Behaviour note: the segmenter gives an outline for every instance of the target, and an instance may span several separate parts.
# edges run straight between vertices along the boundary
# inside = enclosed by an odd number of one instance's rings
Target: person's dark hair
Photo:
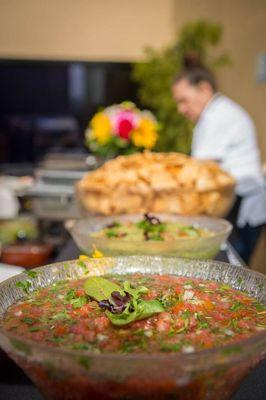
[[[208,82],[215,93],[217,90],[217,83],[215,78],[212,72],[200,62],[196,55],[192,54],[185,57],[183,65],[183,69],[178,73],[174,79],[174,84],[178,82],[183,79],[187,79],[191,85],[195,86],[202,82]]]

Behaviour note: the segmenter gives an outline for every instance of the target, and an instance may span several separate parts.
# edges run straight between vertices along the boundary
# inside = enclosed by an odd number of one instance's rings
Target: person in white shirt
[[[196,158],[207,159],[212,159],[218,162],[222,168],[234,176],[237,182],[236,190],[237,200],[233,208],[227,217],[234,225],[234,230],[230,240],[245,262],[249,261],[262,228],[266,221],[266,195],[258,146],[256,140],[256,131],[252,119],[244,109],[232,100],[217,91],[217,85],[213,75],[206,67],[199,65],[186,68],[177,76],[172,87],[173,95],[178,107],[178,111],[195,123],[193,134],[191,155]]]

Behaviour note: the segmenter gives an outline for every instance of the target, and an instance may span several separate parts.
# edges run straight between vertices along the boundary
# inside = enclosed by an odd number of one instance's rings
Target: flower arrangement
[[[85,134],[86,144],[91,151],[97,155],[111,157],[120,154],[129,154],[146,149],[152,149],[156,144],[158,137],[159,124],[151,112],[146,110],[142,111],[136,107],[135,103],[127,102],[110,106],[96,113],[91,120]]]

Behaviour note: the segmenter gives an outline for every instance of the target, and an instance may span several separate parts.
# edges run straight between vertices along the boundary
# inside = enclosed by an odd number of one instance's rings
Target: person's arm
[[[245,113],[233,114],[228,116],[220,110],[220,112],[209,115],[195,130],[196,139],[194,142],[192,156],[203,159],[211,159],[217,161],[223,169],[232,174],[238,182],[246,182],[243,186],[250,186],[250,181],[257,184],[262,181],[262,175],[260,163],[259,150],[257,145],[255,129],[252,121]]]

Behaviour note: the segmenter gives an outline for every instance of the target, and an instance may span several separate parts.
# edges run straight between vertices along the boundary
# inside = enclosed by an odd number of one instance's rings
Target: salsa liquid
[[[9,331],[21,337],[44,343],[50,346],[56,346],[70,349],[87,350],[98,353],[114,352],[125,353],[192,352],[203,349],[210,348],[239,341],[265,329],[266,317],[265,307],[254,298],[249,297],[246,293],[233,289],[229,286],[212,281],[207,281],[191,278],[161,275],[149,275],[136,274],[132,275],[109,275],[105,277],[111,281],[121,284],[126,280],[137,286],[144,285],[148,290],[143,299],[159,299],[163,305],[165,311],[142,320],[138,320],[121,327],[114,326],[107,317],[104,310],[100,308],[98,303],[87,296],[84,289],[85,279],[59,282],[49,287],[38,290],[29,295],[25,300],[17,302],[9,308],[2,323],[5,330]]]

